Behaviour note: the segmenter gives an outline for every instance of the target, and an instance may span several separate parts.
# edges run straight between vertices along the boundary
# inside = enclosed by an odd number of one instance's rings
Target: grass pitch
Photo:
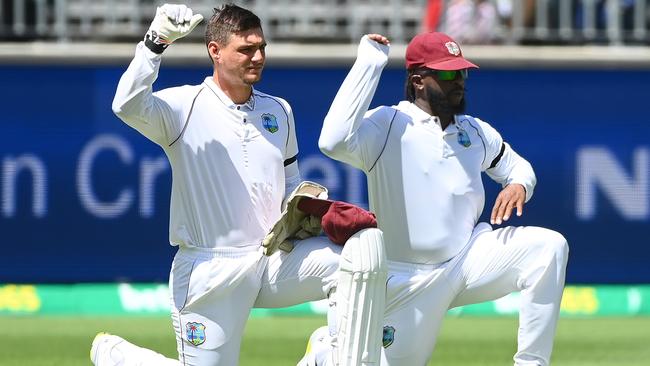
[[[96,332],[104,330],[122,336],[132,342],[155,350],[171,357],[175,357],[175,343],[170,319],[166,317],[12,317],[2,316],[0,320],[0,365],[33,366],[63,366],[91,365],[88,356],[91,342]],[[560,319],[552,363],[559,366],[650,365],[650,317],[625,318]],[[517,318],[448,317],[445,321],[434,355],[429,365],[453,365],[472,366],[511,365],[516,346]],[[274,317],[270,318],[252,318],[248,323],[242,349],[241,366],[293,366],[300,359],[311,331],[325,323],[322,317]]]

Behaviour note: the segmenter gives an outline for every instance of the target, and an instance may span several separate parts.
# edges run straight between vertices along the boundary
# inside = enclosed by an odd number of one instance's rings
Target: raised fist
[[[145,36],[145,45],[151,50],[156,53],[162,53],[166,48],[170,44],[176,40],[185,36],[191,32],[203,19],[202,14],[193,14],[193,11],[185,5],[179,4],[165,4],[157,8],[156,14]]]

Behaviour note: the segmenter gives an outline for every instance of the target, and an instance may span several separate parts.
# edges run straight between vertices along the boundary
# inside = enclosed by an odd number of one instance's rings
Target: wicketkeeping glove
[[[293,248],[293,241],[319,235],[321,231],[321,221],[320,217],[316,217],[305,213],[298,209],[298,203],[305,197],[327,199],[327,189],[321,185],[313,182],[304,181],[291,193],[281,217],[264,239],[262,243],[264,253],[268,256],[280,249],[286,252],[290,252]]]
[[[157,8],[156,14],[145,36],[144,41],[146,46],[155,53],[160,54],[174,41],[187,35],[203,20],[202,14],[193,14],[193,11],[185,5],[175,4],[165,4]]]

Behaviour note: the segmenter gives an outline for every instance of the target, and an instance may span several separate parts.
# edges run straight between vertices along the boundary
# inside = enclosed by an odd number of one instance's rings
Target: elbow
[[[319,150],[325,155],[333,159],[338,160],[341,155],[346,151],[346,145],[344,141],[339,141],[332,139],[325,139],[322,135],[318,142]]]
[[[121,119],[123,119],[123,118],[125,114],[124,103],[121,103],[118,99],[114,99],[112,103],[112,110],[115,115]]]
[[[116,98],[112,101],[112,110],[115,115],[121,120],[125,122],[135,117],[138,113],[134,109],[135,106],[127,100]]]
[[[323,136],[324,135],[321,135],[318,141],[318,146],[321,152],[327,156],[331,158],[334,154],[336,149],[336,144],[331,141]]]
[[[318,146],[321,152],[327,156],[331,157],[332,152],[333,153],[336,144],[334,140],[331,136],[327,127],[330,123],[328,121],[329,113],[324,120],[322,129],[318,141]]]
[[[337,152],[345,149],[346,141],[346,134],[341,128],[340,118],[331,114],[331,109],[330,111],[323,121],[323,125],[318,142],[318,147],[322,153],[329,157],[334,158]]]

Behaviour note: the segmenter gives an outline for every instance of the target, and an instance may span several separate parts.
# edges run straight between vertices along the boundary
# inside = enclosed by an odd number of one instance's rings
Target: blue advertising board
[[[119,121],[111,112],[112,95],[125,65],[79,66],[0,66],[0,122],[3,140],[0,150],[0,283],[53,283],[119,281],[166,281],[174,251],[167,239],[171,174],[162,150]],[[510,224],[543,226],[560,231],[567,237],[571,250],[567,279],[569,283],[649,283],[650,279],[650,120],[645,110],[650,72],[643,70],[484,69],[471,73],[468,83],[468,112],[493,124],[513,147],[534,165],[539,183],[521,218],[512,218]],[[268,67],[258,89],[284,97],[294,106],[300,150],[299,161],[304,178],[321,182],[329,188],[333,197],[368,206],[363,173],[323,157],[316,145],[323,117],[348,67]],[[200,83],[210,70],[204,67],[163,67],[155,89],[178,85]],[[397,103],[403,96],[404,70],[397,68],[386,69],[372,105]],[[487,197],[484,220],[499,188],[486,177]]]

